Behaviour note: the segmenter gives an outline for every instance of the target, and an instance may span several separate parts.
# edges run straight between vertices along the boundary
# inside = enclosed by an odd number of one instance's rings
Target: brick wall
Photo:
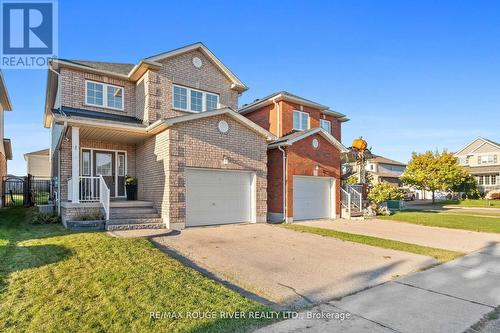
[[[293,175],[314,176],[315,167],[318,166],[317,176],[334,177],[336,180],[336,211],[338,215],[340,211],[340,174],[341,167],[340,152],[337,148],[333,146],[321,136],[316,134],[308,137],[295,143],[290,147],[287,148],[288,152],[287,179],[287,201],[288,217],[293,217]],[[312,142],[314,138],[318,139],[320,144],[318,149],[313,149]],[[279,166],[271,166],[276,169]]]
[[[283,213],[283,156],[282,152],[278,149],[269,149],[268,152],[268,159],[267,163],[268,169],[268,186],[267,190],[268,198],[268,213]]]
[[[275,103],[268,105],[261,108],[252,112],[245,114],[244,116],[251,120],[258,125],[267,130],[276,136],[279,136],[278,130],[276,112]]]
[[[172,84],[174,83],[205,91],[219,94],[221,107],[225,106],[230,107],[236,110],[238,102],[238,93],[230,88],[232,83],[202,52],[198,50],[186,53],[161,61],[163,65],[159,73],[160,77],[159,82],[162,91],[167,92],[161,97],[164,112],[166,118],[174,117],[180,115],[187,114],[184,112],[180,112],[172,109]],[[192,63],[193,56],[201,59],[203,64],[201,68],[196,68]]]
[[[62,67],[60,70],[61,86],[61,102],[63,106],[71,107],[116,114],[131,116],[136,116],[136,106],[135,102],[136,98],[135,89],[135,84],[129,81],[111,78],[103,75],[99,75]],[[124,110],[122,111],[87,105],[85,103],[85,80],[90,80],[99,82],[112,84],[118,86],[124,87]]]
[[[265,221],[267,208],[267,171],[266,166],[267,156],[266,152],[267,144],[264,138],[225,115],[221,115],[179,124],[146,140],[137,147],[137,168],[142,171],[138,173],[139,197],[145,200],[153,201],[156,208],[169,223],[171,228],[183,228],[185,224],[186,205],[185,198],[185,167],[192,167],[255,171],[257,179],[257,221]],[[230,131],[226,134],[220,133],[217,128],[218,121],[223,119],[230,124]],[[224,155],[228,157],[229,161],[228,165],[222,165]]]

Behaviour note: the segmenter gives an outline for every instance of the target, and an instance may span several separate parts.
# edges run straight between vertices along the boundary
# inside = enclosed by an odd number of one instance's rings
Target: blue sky
[[[59,56],[63,58],[135,63],[142,58],[198,41],[203,42],[251,88],[239,100],[243,104],[278,90],[286,90],[326,105],[347,115],[351,120],[343,125],[343,143],[349,146],[353,138],[363,135],[375,153],[406,162],[413,152],[446,148],[456,150],[478,135],[500,141],[500,21],[500,2],[490,1],[288,1],[72,1],[64,0],[59,2]],[[49,132],[42,125],[46,79],[46,70],[5,70],[4,75],[15,111],[6,115],[6,136],[12,139],[15,160],[9,162],[9,173],[25,174],[23,153],[49,147]]]

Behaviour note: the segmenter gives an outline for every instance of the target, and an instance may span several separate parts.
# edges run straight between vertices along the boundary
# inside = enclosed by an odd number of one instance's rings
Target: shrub
[[[372,187],[368,195],[368,199],[369,199],[377,203],[377,204],[388,200],[402,200],[404,197],[403,192],[399,189],[387,183],[380,183]]]
[[[36,213],[33,215],[32,222],[34,224],[56,224],[61,222],[60,218],[57,214],[53,213]]]

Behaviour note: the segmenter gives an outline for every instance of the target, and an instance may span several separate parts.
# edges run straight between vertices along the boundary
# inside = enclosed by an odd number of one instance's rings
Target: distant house
[[[375,155],[370,159],[366,162],[366,169],[367,173],[371,175],[372,179],[372,184],[375,185],[379,183],[388,183],[392,184],[396,186],[401,186],[401,182],[400,179],[402,175],[406,168],[406,164],[381,156]],[[343,179],[346,179],[352,176],[359,177],[360,166],[355,163],[351,163],[346,169],[346,173]]]
[[[471,176],[472,175],[475,179],[479,189],[482,193],[486,193],[492,190],[500,190],[500,143],[487,139],[478,137],[456,153],[455,154],[460,165],[464,166]]]
[[[12,152],[11,143],[10,139],[4,138],[4,111],[12,111],[12,107],[9,99],[7,90],[4,82],[2,73],[0,71],[0,207],[2,203],[4,190],[3,189],[3,182],[1,181],[7,174],[7,160],[12,160]]]
[[[36,151],[24,154],[24,158],[27,164],[27,173],[37,178],[50,178],[50,166],[49,153],[49,149],[44,149],[42,150]]]

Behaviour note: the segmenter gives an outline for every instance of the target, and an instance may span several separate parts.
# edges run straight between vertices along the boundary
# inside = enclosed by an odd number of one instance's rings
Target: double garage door
[[[300,220],[330,218],[333,216],[332,211],[334,209],[333,190],[334,179],[325,177],[301,176],[293,176],[293,220]]]
[[[252,221],[253,181],[253,173],[249,172],[225,171],[217,170],[195,169],[186,169],[186,226],[199,226],[250,222]]]

